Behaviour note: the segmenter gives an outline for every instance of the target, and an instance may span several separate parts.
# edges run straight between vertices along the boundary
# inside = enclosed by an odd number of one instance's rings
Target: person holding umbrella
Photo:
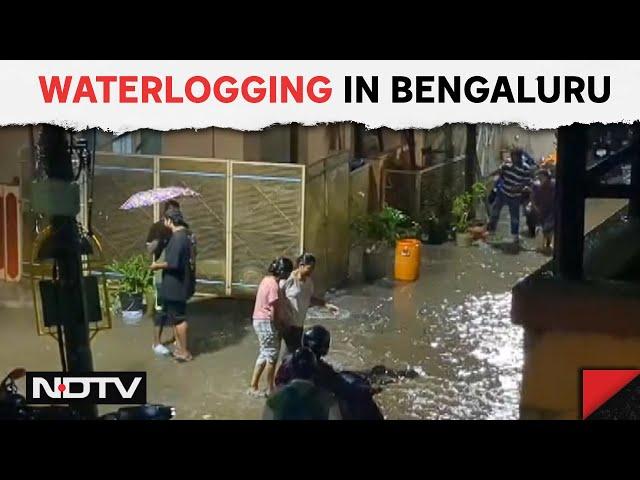
[[[153,256],[152,260],[157,262],[164,260],[164,251],[169,242],[172,232],[165,224],[164,217],[170,209],[180,211],[180,203],[172,199],[163,204],[163,218],[152,225],[149,231],[146,242],[147,250]],[[171,351],[162,343],[163,322],[161,313],[163,304],[160,291],[162,276],[161,270],[157,270],[154,276],[154,280],[156,295],[154,322],[154,335],[152,349],[155,354],[163,356],[170,355]]]
[[[156,188],[135,193],[121,205],[120,210],[129,210],[146,207],[165,202],[163,218],[151,226],[146,243],[148,253],[153,254],[152,270],[160,273],[161,279],[156,278],[157,293],[153,351],[159,355],[167,355],[171,353],[161,342],[161,336],[164,326],[168,323],[172,325],[185,324],[174,330],[176,349],[174,355],[178,359],[188,360],[192,357],[186,346],[186,324],[183,320],[186,309],[186,300],[192,296],[195,289],[195,238],[188,228],[180,211],[180,206],[176,199],[183,197],[199,197],[199,193],[185,187],[173,187]],[[164,285],[165,279],[169,279],[169,288]],[[166,291],[171,296],[167,299],[163,298]],[[181,232],[174,241],[176,230]],[[182,236],[187,236],[185,242]]]
[[[163,301],[161,323],[174,326],[177,345],[173,355],[177,361],[192,361],[192,356],[188,349],[187,342],[187,326],[186,317],[187,301],[194,293],[195,276],[192,266],[192,241],[188,230],[188,226],[179,210],[168,209],[164,217],[165,226],[171,230],[172,234],[165,250],[165,260],[158,262],[154,261],[149,268],[153,271],[162,270],[162,280],[160,294]]]

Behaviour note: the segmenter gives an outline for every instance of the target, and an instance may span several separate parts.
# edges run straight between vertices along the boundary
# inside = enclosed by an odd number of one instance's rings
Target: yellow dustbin
[[[414,281],[419,278],[420,270],[420,258],[421,242],[416,239],[404,239],[396,241],[395,260],[395,279],[402,281]]]

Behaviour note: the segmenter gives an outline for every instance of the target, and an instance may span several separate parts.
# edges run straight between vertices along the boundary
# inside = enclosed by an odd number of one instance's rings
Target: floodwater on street
[[[372,285],[354,285],[332,293],[331,300],[341,308],[341,314],[335,318],[323,309],[311,309],[307,325],[321,323],[332,332],[332,345],[328,360],[339,368],[358,370],[380,365],[396,369],[412,368],[419,377],[386,384],[377,399],[387,419],[518,419],[519,389],[523,357],[521,328],[510,322],[511,287],[549,259],[536,253],[530,240],[524,240],[525,251],[513,255],[485,245],[462,248],[451,243],[440,246],[423,246],[421,277],[417,282],[403,284],[384,279]],[[95,370],[147,371],[148,401],[176,406],[178,419],[259,419],[264,401],[247,396],[246,391],[257,351],[257,342],[249,320],[253,303],[242,299],[197,300],[190,305],[190,343],[195,357],[192,363],[179,364],[168,358],[156,358],[151,351],[152,326],[149,317],[136,326],[125,325],[120,318],[114,318],[114,329],[98,333],[92,344]],[[37,337],[30,287],[26,281],[18,285],[0,284],[0,373],[18,366],[43,371],[60,369],[57,344],[51,337]],[[621,207],[621,202],[593,200],[588,202],[587,228],[591,228]],[[503,228],[508,215],[503,212]],[[24,393],[24,380],[19,385]]]

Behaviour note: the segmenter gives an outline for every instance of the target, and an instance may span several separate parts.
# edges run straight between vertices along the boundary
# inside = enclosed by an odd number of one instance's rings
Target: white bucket
[[[142,310],[137,311],[123,311],[122,316],[123,322],[128,325],[138,325],[141,321],[144,315]]]

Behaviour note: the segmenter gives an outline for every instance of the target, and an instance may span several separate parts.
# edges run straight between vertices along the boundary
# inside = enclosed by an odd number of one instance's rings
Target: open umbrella
[[[200,194],[186,187],[163,187],[135,193],[124,203],[120,207],[121,210],[127,210],[144,207],[151,206],[157,203],[161,203],[173,199],[184,197],[195,197],[200,196]]]

